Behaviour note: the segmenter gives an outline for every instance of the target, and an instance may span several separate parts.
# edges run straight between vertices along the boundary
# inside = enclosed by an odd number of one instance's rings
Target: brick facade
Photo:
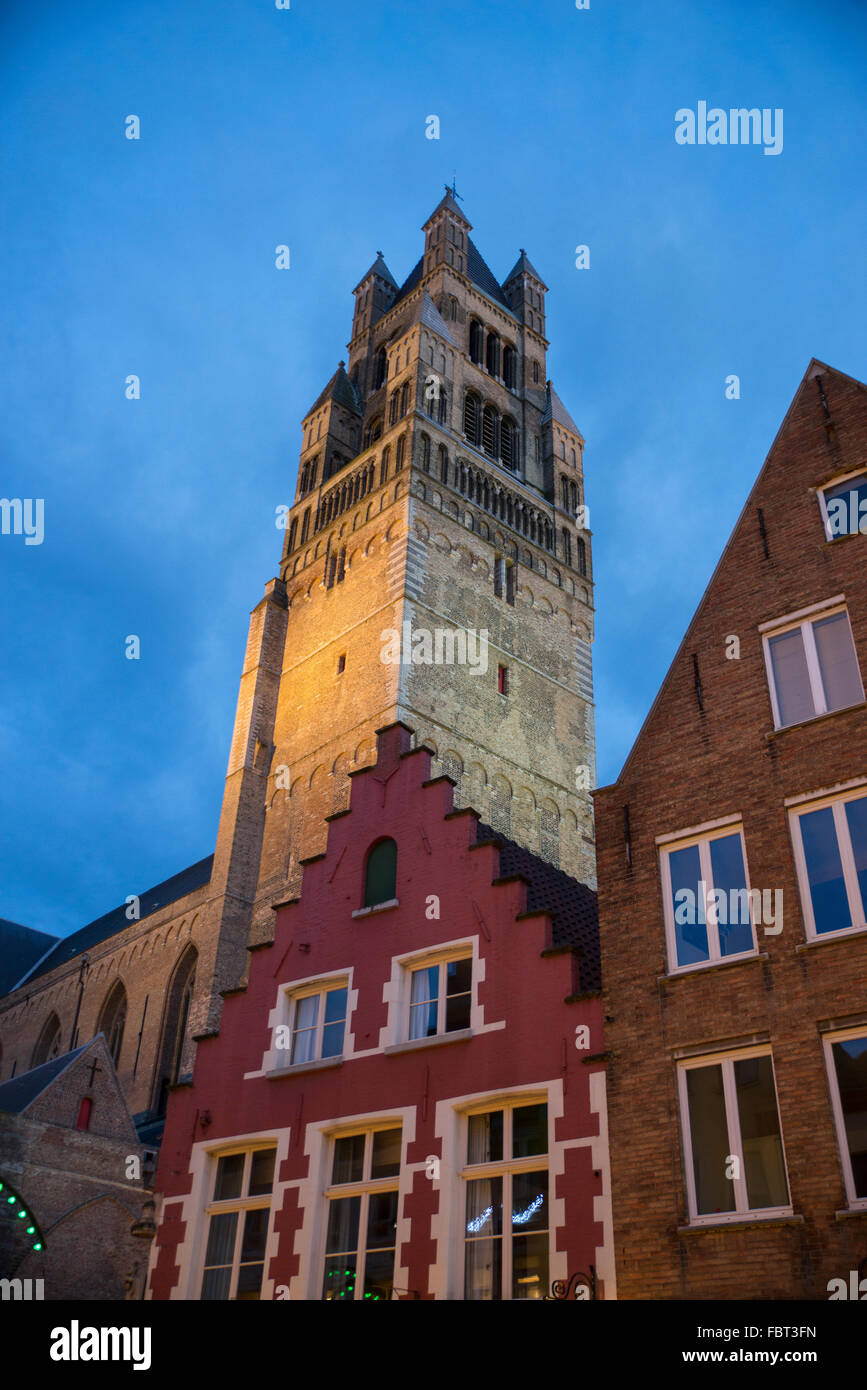
[[[614,1216],[620,1298],[826,1298],[828,1280],[847,1277],[867,1255],[867,1203],[846,1194],[844,1159],[834,1122],[833,1095],[823,1044],[847,1028],[867,1034],[867,930],[858,924],[827,938],[809,932],[789,817],[814,797],[867,793],[867,724],[863,703],[775,728],[760,626],[834,599],[848,611],[862,682],[867,676],[867,541],[862,533],[827,540],[816,490],[864,467],[867,456],[867,392],[862,384],[814,361],[805,376],[650,713],[617,782],[595,793],[596,804]],[[762,1203],[752,1199],[742,1221],[723,1214],[691,1212],[677,1069],[692,1058],[750,1049],[772,1055],[789,1198],[774,1220],[760,1220]],[[660,837],[680,835],[727,820],[742,828],[751,887],[782,891],[782,931],[757,925],[756,951],[715,965],[676,970],[667,951]],[[864,1095],[853,1144],[864,1148]],[[742,1115],[746,1151],[758,1153]]]

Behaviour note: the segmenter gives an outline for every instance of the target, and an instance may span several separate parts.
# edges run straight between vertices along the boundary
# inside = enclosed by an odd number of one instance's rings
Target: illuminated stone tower
[[[545,284],[523,251],[506,279],[499,283],[470,239],[471,226],[449,189],[424,226],[424,255],[399,288],[380,253],[357,285],[349,353],[304,418],[296,497],[288,514],[280,571],[252,618],[216,858],[241,909],[255,897],[253,939],[271,934],[271,906],[296,890],[302,860],[324,850],[327,816],[345,809],[351,770],[375,760],[375,730],[400,719],[436,752],[438,767],[458,783],[458,805],[472,804],[492,826],[586,882],[596,883],[589,785],[596,784],[591,655],[594,610],[589,530],[584,528],[583,438],[546,377]],[[397,653],[390,632],[404,638]]]

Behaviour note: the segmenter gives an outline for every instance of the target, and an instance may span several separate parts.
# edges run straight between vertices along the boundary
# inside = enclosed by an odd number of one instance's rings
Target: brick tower
[[[585,522],[581,435],[546,376],[545,285],[523,251],[502,285],[470,239],[471,226],[449,188],[425,225],[424,254],[399,288],[380,253],[357,287],[349,353],[305,416],[295,499],[287,515],[280,578],[270,583],[251,625],[215,864],[224,863],[237,905],[255,891],[253,940],[271,933],[270,905],[298,887],[301,861],[324,850],[327,816],[346,808],[349,772],[375,760],[376,729],[403,720],[436,752],[436,768],[456,780],[458,805],[473,804],[493,826],[586,883],[596,882],[590,790],[596,779],[590,648],[593,620],[590,538]]]

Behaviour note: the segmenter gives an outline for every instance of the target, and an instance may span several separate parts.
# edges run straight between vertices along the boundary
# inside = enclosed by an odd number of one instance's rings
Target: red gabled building
[[[574,1296],[614,1297],[595,893],[525,849],[486,830],[475,810],[453,810],[453,783],[445,776],[430,779],[430,751],[411,747],[410,730],[396,723],[379,734],[377,762],[352,776],[350,809],[329,817],[327,851],[305,863],[301,896],[276,908],[274,940],[251,948],[248,982],[227,994],[219,1035],[200,1041],[193,1080],[172,1093],[157,1180],[163,1206],[148,1286],[153,1299],[326,1298],[512,1299],[544,1297],[561,1280]]]

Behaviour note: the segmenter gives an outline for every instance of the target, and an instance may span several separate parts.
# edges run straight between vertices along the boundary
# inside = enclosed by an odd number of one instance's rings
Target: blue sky
[[[523,245],[548,284],[549,374],[585,436],[598,606],[595,658],[599,782],[616,777],[811,356],[865,377],[863,80],[867,11],[855,1],[696,4],[691,0],[595,0],[582,12],[569,0],[441,0],[436,6],[291,0],[291,10],[249,1],[7,4],[0,13],[2,384],[0,496],[45,499],[45,541],[0,535],[2,682],[0,693],[0,915],[62,935],[213,850],[248,617],[280,560],[274,508],[293,494],[302,416],[346,352],[354,287],[380,247],[399,281],[421,254],[421,227],[454,173],[478,247],[501,278]],[[784,109],[784,147],[777,157],[752,146],[678,146],[673,113],[698,104]],[[291,270],[274,269],[274,247],[291,246]],[[141,377],[141,400],[124,399],[127,374]],[[125,660],[124,638],[141,637],[141,660]],[[725,400],[727,374],[740,376],[741,400]],[[590,245],[590,269],[575,269],[575,245]],[[141,140],[124,138],[127,115],[140,116]],[[440,140],[425,139],[427,115],[440,116]]]

